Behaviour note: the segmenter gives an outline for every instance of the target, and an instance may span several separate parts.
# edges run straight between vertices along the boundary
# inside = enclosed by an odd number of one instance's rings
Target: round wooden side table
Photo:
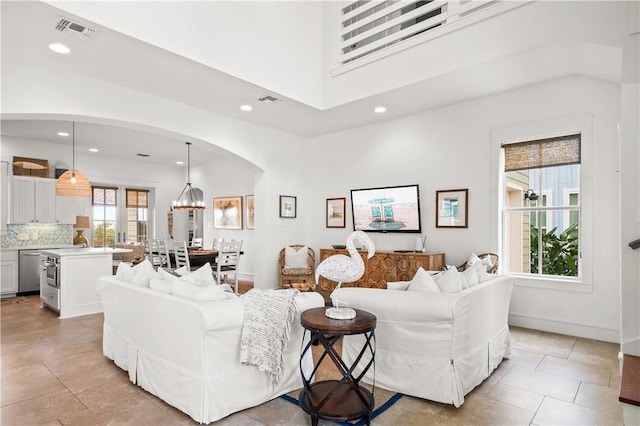
[[[348,421],[365,418],[368,426],[374,405],[374,394],[359,384],[361,379],[372,366],[375,370],[375,336],[376,316],[366,311],[356,309],[356,318],[347,320],[339,320],[326,317],[325,313],[326,307],[308,309],[301,314],[301,324],[305,331],[305,336],[310,331],[310,338],[303,350],[301,356],[300,367],[304,386],[300,393],[299,399],[301,408],[311,415],[312,425],[317,426],[319,418],[334,421]],[[364,344],[359,354],[351,366],[347,366],[333,346],[341,336],[364,334]],[[311,382],[314,376],[322,362],[328,355],[340,372],[343,378],[339,380],[330,380]],[[302,359],[311,346],[320,344],[324,347],[324,352],[316,363],[312,373],[309,378],[305,377],[302,367]],[[354,377],[353,373],[355,368],[361,361],[366,364],[358,377]],[[364,356],[368,353],[369,357]]]

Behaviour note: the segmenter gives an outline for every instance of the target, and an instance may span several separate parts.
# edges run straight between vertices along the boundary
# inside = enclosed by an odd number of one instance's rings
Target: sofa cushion
[[[398,282],[387,282],[387,289],[390,290],[403,291],[407,290],[409,286],[411,283],[411,281],[400,281]]]
[[[442,293],[456,293],[462,290],[462,281],[463,279],[461,275],[455,267],[453,267],[443,272],[436,274],[433,278]]]
[[[285,269],[304,269],[309,267],[308,262],[308,246],[297,247],[286,246],[285,249]]]
[[[196,270],[182,276],[180,279],[191,283],[200,286],[212,286],[217,285],[213,277],[213,273],[210,264],[208,262]]]
[[[417,271],[410,283],[406,291],[432,292],[440,293],[441,290],[430,274],[421,267]]]
[[[172,294],[173,290],[173,284],[171,281],[159,278],[152,278],[150,281],[149,287],[153,290],[164,293],[168,294]]]

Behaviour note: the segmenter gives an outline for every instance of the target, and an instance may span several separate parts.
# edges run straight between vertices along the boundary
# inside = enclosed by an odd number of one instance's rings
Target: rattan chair
[[[307,253],[307,268],[287,268],[285,264],[285,249],[284,248],[280,251],[279,258],[280,288],[290,288],[292,287],[304,289],[313,289],[315,286],[314,280],[315,262],[315,253],[313,249],[308,248]],[[305,246],[303,245],[296,244],[288,246],[299,249]],[[299,285],[306,284],[302,287]]]

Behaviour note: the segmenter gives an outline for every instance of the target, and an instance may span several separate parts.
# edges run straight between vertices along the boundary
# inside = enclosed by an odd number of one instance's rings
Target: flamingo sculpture
[[[369,260],[375,253],[375,245],[368,235],[362,231],[355,231],[346,239],[346,248],[350,256],[339,254],[328,257],[319,264],[316,270],[316,283],[320,276],[339,283],[330,296],[334,307],[326,310],[326,316],[336,319],[348,319],[355,318],[356,314],[355,310],[338,306],[341,301],[334,297],[336,291],[340,288],[342,283],[347,282],[354,282],[361,278],[364,273],[365,267],[364,262],[354,245],[356,239],[366,248]]]

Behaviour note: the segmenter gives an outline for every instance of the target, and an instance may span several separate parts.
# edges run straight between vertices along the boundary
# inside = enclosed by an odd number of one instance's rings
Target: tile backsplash
[[[1,248],[20,247],[45,246],[72,245],[73,238],[74,234],[72,225],[46,224],[8,224],[6,233],[1,234],[1,240],[0,244]]]

